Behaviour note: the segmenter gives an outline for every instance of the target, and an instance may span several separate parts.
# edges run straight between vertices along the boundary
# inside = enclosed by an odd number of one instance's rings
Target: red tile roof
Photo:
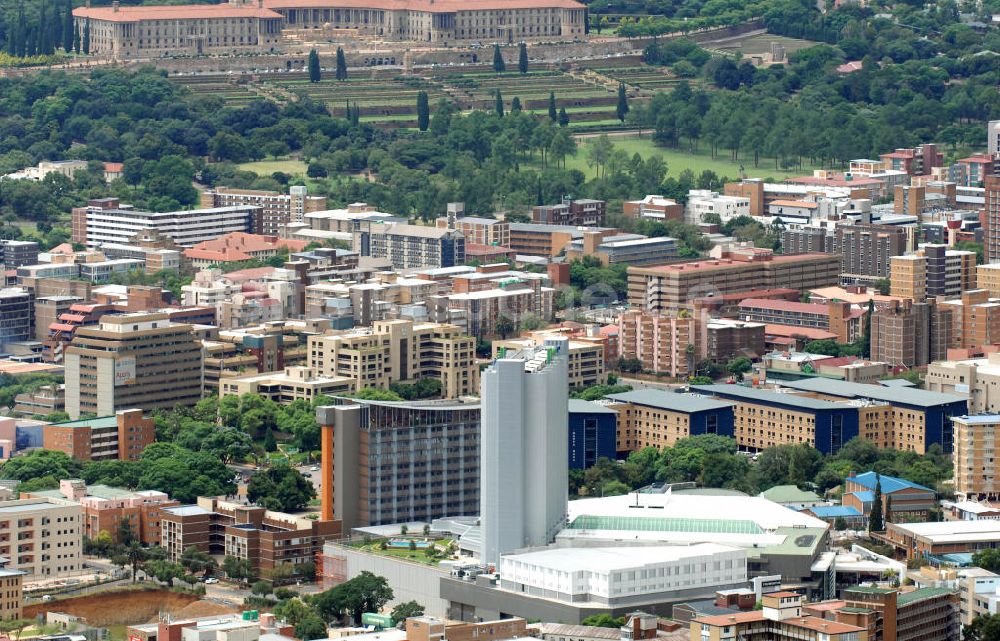
[[[863,631],[863,628],[816,617],[806,616],[785,619],[781,622],[787,626],[795,626],[828,634],[840,634]],[[736,612],[728,614],[695,618],[692,622],[716,626],[725,626],[742,623],[750,623],[766,620],[763,611],[751,611],[747,612]]]
[[[775,200],[770,203],[770,205],[786,206],[813,209],[818,208],[818,204],[814,202],[797,200]]]
[[[702,260],[645,267],[637,267],[638,270],[648,269],[659,271],[689,271],[700,270],[740,268],[751,265],[767,263],[783,263],[800,262],[820,258],[828,259],[831,255],[823,253],[807,253],[803,254],[785,254],[771,255],[763,254],[753,261],[728,258]],[[772,250],[764,250],[769,253]]]
[[[274,236],[255,235],[242,232],[234,232],[218,238],[200,243],[184,251],[185,256],[190,259],[209,260],[216,262],[235,262],[251,259],[253,253],[276,251],[281,248],[286,248],[290,251],[301,251],[308,245],[307,241],[280,239]]]
[[[787,311],[808,314],[825,315],[829,315],[829,306],[811,303],[796,302],[780,299],[758,299],[752,298],[743,300],[740,304],[740,308],[756,308],[777,311]]]
[[[568,9],[583,9],[584,5],[574,0],[265,0],[264,4],[269,9],[318,8],[368,8],[388,10],[400,10],[419,11],[431,13],[449,13],[461,11],[519,9],[561,8]]]
[[[121,173],[124,167],[123,163],[109,162],[104,162],[104,171],[111,173]]]
[[[803,338],[811,340],[815,340],[838,339],[838,334],[820,329],[814,328],[791,326],[776,324],[765,324],[765,336],[769,338],[773,336],[796,338]]]
[[[256,6],[235,6],[227,4],[211,5],[130,6],[122,6],[117,9],[110,7],[80,7],[72,10],[75,17],[114,22],[131,22],[161,20],[213,19],[242,18],[259,18],[280,19],[282,15],[269,9],[263,9]]]

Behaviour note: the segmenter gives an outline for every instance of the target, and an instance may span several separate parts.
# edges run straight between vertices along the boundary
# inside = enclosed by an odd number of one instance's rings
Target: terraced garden
[[[599,68],[595,71],[616,81],[623,82],[636,90],[651,92],[670,90],[682,80],[678,77],[670,75],[659,68],[643,66],[627,68]]]
[[[304,95],[327,104],[332,113],[339,116],[345,115],[348,101],[359,108],[362,119],[366,121],[388,119],[399,122],[406,122],[405,116],[410,116],[415,120],[417,94],[421,91],[427,91],[431,105],[446,95],[441,86],[420,76],[400,76],[395,72],[377,72],[352,77],[343,82],[325,78],[317,83],[310,83],[306,74],[284,74],[278,78],[264,80],[264,86],[275,90],[278,95],[284,94],[288,97],[295,95]]]
[[[247,84],[239,84],[233,79],[227,76],[213,75],[211,76],[175,76],[170,79],[176,84],[186,87],[197,95],[206,95],[221,98],[229,106],[239,107],[262,98],[250,90]]]

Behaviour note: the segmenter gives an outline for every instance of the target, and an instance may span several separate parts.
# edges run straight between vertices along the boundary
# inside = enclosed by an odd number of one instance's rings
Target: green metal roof
[[[856,587],[847,588],[844,592],[857,592],[871,594],[887,594],[896,590],[886,588],[882,588],[871,586],[854,586]]]
[[[774,534],[784,535],[785,539],[782,543],[761,549],[769,555],[800,555],[806,553],[814,555],[828,529],[816,527],[779,527],[774,530]]]
[[[763,534],[763,530],[754,521],[744,520],[724,520],[677,518],[653,518],[629,516],[604,516],[582,515],[573,520],[569,525],[569,529],[584,530],[621,530],[644,531],[755,534]]]
[[[858,383],[828,379],[810,379],[797,381],[782,381],[780,385],[796,389],[846,398],[868,398],[892,403],[921,407],[933,407],[966,401],[965,397],[913,388],[887,387],[880,385]]]
[[[954,594],[954,591],[946,588],[935,588],[930,587],[918,589],[910,592],[900,594],[897,599],[897,606],[908,605],[919,601],[951,594]]]
[[[611,394],[606,397],[616,401],[654,407],[660,409],[684,413],[691,413],[717,409],[733,408],[734,403],[694,394],[688,394],[649,389],[644,389],[620,393]]]
[[[860,614],[869,614],[875,611],[868,608],[852,607],[843,607],[838,609],[839,612],[851,613]]]
[[[117,426],[117,417],[113,415],[112,416],[100,417],[54,424],[54,426],[62,427],[79,428],[89,427],[92,428],[103,428]]]
[[[821,499],[815,492],[801,490],[796,485],[778,485],[760,493],[759,496],[778,503],[787,503],[813,501]]]

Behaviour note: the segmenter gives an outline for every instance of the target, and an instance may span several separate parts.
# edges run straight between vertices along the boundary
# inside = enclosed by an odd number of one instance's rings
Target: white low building
[[[719,214],[722,224],[739,216],[750,216],[750,202],[749,198],[722,195],[709,190],[690,190],[685,211],[685,222],[692,224],[702,223],[704,214]]]
[[[689,546],[614,547],[602,548],[564,548],[556,547],[503,556],[500,565],[501,588],[534,596],[579,604],[585,602],[612,606],[629,604],[632,599],[648,600],[651,595],[682,593],[689,590],[708,591],[730,587],[747,582],[747,550],[718,544],[704,543]]]

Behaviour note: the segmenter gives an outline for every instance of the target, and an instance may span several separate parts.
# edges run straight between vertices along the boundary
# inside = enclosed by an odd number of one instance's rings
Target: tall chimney
[[[120,8],[120,3],[118,0],[114,0],[112,4],[113,12],[115,13],[119,12]]]

